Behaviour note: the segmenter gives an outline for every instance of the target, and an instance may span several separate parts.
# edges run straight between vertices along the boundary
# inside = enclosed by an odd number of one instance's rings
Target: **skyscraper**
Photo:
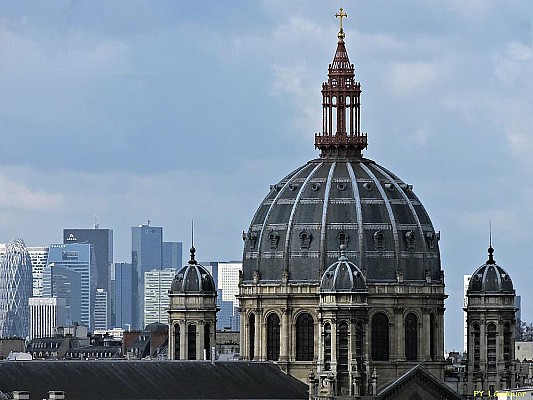
[[[6,245],[5,252],[0,268],[0,337],[17,336],[17,337],[26,338],[29,332],[29,313],[28,300],[32,292],[32,281],[31,260],[23,240],[19,238],[14,238]]]
[[[94,310],[94,330],[107,330],[109,326],[108,313],[108,292],[104,289],[97,288],[95,297]]]
[[[42,274],[47,262],[49,247],[27,247],[31,259],[32,269],[32,281],[33,279],[32,287],[33,297],[42,297]]]
[[[174,268],[176,271],[182,267],[182,242],[162,242],[162,268]]]
[[[133,311],[134,327],[139,329],[144,328],[143,314],[144,310],[144,273],[153,269],[161,269],[162,265],[162,238],[163,236],[162,227],[156,227],[148,225],[140,225],[136,227],[132,227],[132,258],[133,278],[134,282],[133,287]]]
[[[166,268],[168,269],[158,270],[155,269],[144,273],[144,324],[146,325],[156,322],[167,323],[168,319],[168,313],[169,299],[168,294],[173,280],[176,274],[176,270],[173,268]]]
[[[133,324],[132,313],[133,298],[132,295],[133,280],[132,265],[129,263],[114,263],[111,274],[112,288],[111,295],[113,300],[110,304],[115,307],[114,311],[115,317],[114,326],[129,330]]]
[[[30,317],[30,324],[29,339],[48,337],[52,337],[56,328],[59,326],[64,325],[66,321],[66,316],[65,311],[66,301],[64,298],[52,297],[33,297],[29,299]]]
[[[220,291],[221,295],[220,301],[221,307],[226,306],[227,302],[231,302],[232,306],[230,311],[230,323],[229,325],[231,330],[238,331],[240,330],[240,316],[238,311],[239,305],[236,297],[239,293],[239,277],[242,270],[242,262],[219,262],[217,266],[217,287]]]
[[[90,328],[93,327],[94,316],[92,313],[96,293],[97,273],[95,258],[92,244],[85,243],[74,243],[72,244],[54,244],[50,245],[49,254],[46,268],[43,273],[43,295],[46,297],[64,297],[67,302],[66,307],[68,312],[70,309],[70,318],[77,318],[75,311],[79,299],[80,307],[80,321],[73,320],[72,322],[80,322]],[[77,283],[79,279],[80,284],[79,293],[78,292]]]
[[[108,292],[109,280],[109,272],[111,265],[113,262],[113,231],[109,229],[99,229],[97,224],[94,229],[63,229],[63,244],[82,243],[93,244],[94,255],[98,277],[96,283],[96,287],[104,289]]]

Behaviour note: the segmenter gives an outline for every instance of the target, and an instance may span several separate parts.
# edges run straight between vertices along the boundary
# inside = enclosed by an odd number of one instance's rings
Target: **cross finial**
[[[348,17],[349,16],[345,13],[344,12],[342,6],[340,9],[340,12],[335,14],[336,18],[339,18],[340,20],[340,29],[338,35],[339,39],[344,39],[345,35],[343,29],[342,20],[344,17]]]

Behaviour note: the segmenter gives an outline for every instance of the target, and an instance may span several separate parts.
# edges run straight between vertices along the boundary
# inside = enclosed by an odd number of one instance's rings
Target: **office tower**
[[[129,263],[115,263],[111,271],[112,291],[113,300],[111,303],[114,308],[115,319],[114,326],[119,327],[126,330],[130,330],[133,323],[132,314],[132,303],[133,299],[132,294],[133,276],[132,265]]]
[[[467,292],[469,285],[471,277],[471,275],[464,275],[463,278],[463,296],[464,308],[465,306],[466,308],[468,299],[467,298]],[[463,351],[466,352],[467,350],[467,315],[466,311],[463,311],[463,332],[464,346]]]
[[[28,300],[31,296],[32,290],[31,260],[24,242],[22,239],[14,238],[5,246],[5,253],[0,266],[0,337],[17,336],[15,337],[26,338],[29,332],[29,313]]]
[[[168,294],[173,280],[176,274],[176,270],[173,267],[161,270],[154,269],[144,273],[144,321],[145,325],[156,322],[168,323],[168,311],[169,299]]]
[[[93,316],[91,312],[95,300],[97,276],[97,272],[93,248],[91,244],[85,243],[74,243],[72,244],[54,244],[50,245],[47,265],[43,272],[43,296],[48,297],[62,297],[66,299],[67,316],[71,318],[71,323],[78,322],[92,329],[93,325]]]
[[[100,229],[96,223],[94,229],[63,229],[63,244],[83,243],[87,243],[93,246],[95,260],[98,277],[97,276],[96,287],[104,289],[108,292],[109,280],[109,272],[111,265],[113,262],[113,231],[109,229]]]
[[[144,328],[143,314],[144,310],[144,273],[153,269],[161,269],[162,265],[162,238],[163,236],[162,227],[154,227],[149,225],[140,225],[136,227],[132,227],[132,266],[134,275],[133,296],[134,306],[133,311],[134,327],[138,329]]]
[[[64,298],[52,297],[33,297],[29,299],[30,317],[30,324],[29,339],[31,340],[36,338],[53,337],[55,330],[58,326],[62,326],[66,324],[66,315],[65,311],[66,301]]]
[[[162,242],[162,268],[174,268],[176,271],[182,267],[182,242]]]
[[[52,263],[45,267],[43,271],[43,298],[55,297],[60,298],[65,300],[65,307],[64,324],[71,325],[75,323],[88,326],[88,317],[82,318],[81,307],[82,300],[80,296],[82,289],[82,274],[63,265],[56,265]]]
[[[109,325],[108,316],[108,292],[104,289],[97,288],[95,297],[94,310],[94,330],[107,330]]]
[[[48,256],[49,248],[47,247],[27,247],[31,259],[32,269],[32,297],[42,297],[42,277],[43,271],[46,265]]]
[[[240,315],[238,311],[239,307],[239,303],[236,297],[239,293],[239,277],[242,270],[242,262],[219,262],[217,266],[217,286],[221,291],[221,305],[224,305],[224,302],[232,302],[233,306],[231,312],[230,325],[232,330],[236,331],[240,330]]]

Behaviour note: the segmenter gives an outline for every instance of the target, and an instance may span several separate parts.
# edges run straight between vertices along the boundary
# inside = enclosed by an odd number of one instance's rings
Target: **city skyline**
[[[129,228],[150,219],[170,237],[189,247],[190,221],[195,219],[195,244],[202,259],[239,260],[242,254],[242,236],[270,185],[281,179],[277,171],[289,171],[319,154],[313,150],[313,134],[320,129],[320,83],[325,80],[324,65],[332,60],[331,39],[338,27],[333,15],[341,5],[349,15],[345,23],[348,50],[362,86],[362,130],[369,133],[369,149],[364,153],[412,184],[441,235],[440,248],[446,279],[446,349],[462,349],[462,336],[453,328],[462,322],[462,277],[486,261],[491,219],[496,261],[510,273],[522,298],[524,321],[533,321],[533,315],[526,305],[533,300],[527,292],[532,205],[529,178],[533,163],[529,156],[533,143],[529,137],[532,77],[531,19],[533,4],[519,0],[510,7],[501,2],[418,2],[355,4],[294,1],[289,11],[284,2],[238,2],[222,6],[214,2],[103,3],[75,4],[60,1],[49,7],[27,1],[1,5],[0,46],[5,57],[0,65],[1,103],[0,125],[12,146],[25,148],[27,158],[3,149],[0,178],[7,190],[0,198],[0,242],[7,242],[13,237],[22,237],[30,247],[60,242],[63,227],[90,227],[94,216],[115,234],[115,261],[130,261]],[[50,157],[51,149],[63,149],[63,157]],[[201,106],[207,98],[214,107]]]

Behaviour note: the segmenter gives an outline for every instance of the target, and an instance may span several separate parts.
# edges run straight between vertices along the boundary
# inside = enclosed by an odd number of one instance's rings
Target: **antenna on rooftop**
[[[94,222],[93,229],[99,229],[98,217],[95,214],[94,218]]]

